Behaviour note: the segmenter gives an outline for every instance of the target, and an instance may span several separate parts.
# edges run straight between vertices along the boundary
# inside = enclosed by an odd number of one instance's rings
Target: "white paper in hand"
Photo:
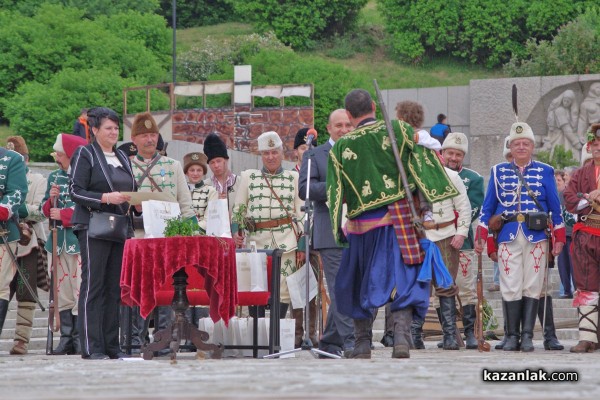
[[[232,238],[227,199],[217,199],[215,200],[210,200],[208,203],[205,215],[206,215],[206,234],[209,236]]]

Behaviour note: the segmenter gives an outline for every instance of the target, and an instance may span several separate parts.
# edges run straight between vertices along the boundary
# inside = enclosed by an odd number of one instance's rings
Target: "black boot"
[[[435,309],[438,317],[438,321],[440,322],[440,328],[442,325],[442,319],[441,310],[439,307]],[[441,340],[437,343],[437,347],[441,349],[442,347],[443,349],[443,340]]]
[[[392,354],[392,358],[410,358],[410,354],[409,352],[411,341],[411,335],[410,330],[413,317],[413,312],[412,307],[411,307],[391,312],[391,318],[393,319],[394,333],[394,345]]]
[[[538,310],[539,299],[536,299],[528,297],[523,297],[522,331],[521,344],[521,352],[534,352],[533,337],[533,332]]]
[[[503,325],[504,335],[501,341],[497,344],[496,343],[495,349],[499,350],[503,349],[507,339],[507,331],[506,322],[507,318],[506,313],[506,303],[503,299],[502,302],[502,308],[504,324]]]
[[[520,329],[522,316],[523,300],[518,300],[514,301],[505,301],[506,311],[505,319],[506,323],[506,340],[503,349],[505,351],[519,351],[520,347],[519,343],[520,339]]]
[[[474,333],[474,330],[476,318],[476,310],[475,305],[464,305],[463,308],[463,320],[464,332],[466,340],[466,349],[478,349],[478,343]]]
[[[394,323],[393,318],[391,315],[390,304],[388,303],[385,307],[385,333],[382,338],[380,342],[386,347],[392,347],[394,344],[394,327],[393,329]]]
[[[459,350],[459,346],[456,339],[456,313],[455,296],[450,297],[439,297],[440,305],[440,312],[442,319],[443,343],[443,350]]]
[[[1,335],[2,331],[5,320],[8,310],[9,302],[8,300],[0,299],[0,333]]]
[[[541,325],[544,326],[543,336],[544,338],[544,350],[562,350],[565,348],[557,339],[553,316],[553,305],[551,296],[547,296],[544,298],[540,299],[538,306],[538,317]],[[544,320],[544,304],[546,304],[546,309],[545,322]]]
[[[59,311],[60,323],[60,331],[61,335],[59,343],[56,349],[53,350],[53,355],[61,355],[74,354],[73,335],[73,317],[70,310]]]
[[[413,319],[411,325],[411,333],[413,344],[415,349],[425,349],[423,338],[423,334],[422,329],[424,322],[423,320]]]
[[[371,345],[372,323],[373,322],[371,318],[365,319],[354,319],[354,324],[355,346],[350,358],[369,359],[371,358]]]
[[[81,350],[80,339],[78,324],[78,316],[74,315],[72,315],[73,321],[73,330],[72,334],[73,342],[73,346],[74,354],[79,355],[81,354]]]

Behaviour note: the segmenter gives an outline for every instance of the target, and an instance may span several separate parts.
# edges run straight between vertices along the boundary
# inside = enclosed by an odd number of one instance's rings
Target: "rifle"
[[[376,80],[372,80],[374,85],[378,101],[387,130],[391,145],[402,183],[404,189],[406,194],[406,198],[410,208],[414,227],[419,237],[425,237],[423,226],[423,222],[416,210],[414,199],[409,185],[407,175],[401,160],[398,148],[397,140],[390,120],[386,109],[385,104]]]
[[[53,354],[53,332],[58,332],[60,329],[60,322],[59,309],[57,305],[58,297],[58,290],[56,276],[57,278],[57,260],[58,256],[57,251],[58,235],[56,223],[57,224],[56,220],[49,218],[49,224],[52,235],[52,254],[51,277],[51,289],[49,295],[48,331],[47,333],[46,354],[49,355]],[[58,198],[54,197],[52,201],[52,207],[57,209],[57,202]]]
[[[478,344],[478,348],[477,346],[479,352],[488,352],[492,349],[489,343],[485,341],[483,331],[483,304],[484,300],[483,295],[483,289],[482,266],[482,255],[478,255],[477,278],[477,306],[476,311],[475,334]]]

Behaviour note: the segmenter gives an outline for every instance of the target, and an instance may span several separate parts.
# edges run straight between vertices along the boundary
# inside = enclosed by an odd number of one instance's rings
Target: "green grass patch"
[[[14,134],[14,133],[8,125],[4,124],[0,124],[0,144],[1,146],[5,146],[7,137],[15,135]]]
[[[221,24],[177,30],[177,53],[179,54],[190,50],[196,42],[205,37],[210,36],[217,39],[224,38],[228,38],[234,36],[253,34],[255,31],[252,25],[236,22],[229,22]]]

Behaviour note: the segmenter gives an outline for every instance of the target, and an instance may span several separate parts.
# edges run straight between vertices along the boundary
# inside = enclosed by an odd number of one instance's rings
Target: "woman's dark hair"
[[[402,101],[397,104],[396,109],[396,115],[398,119],[403,121],[407,123],[413,127],[413,129],[419,129],[422,127],[424,120],[424,111],[422,106],[420,103],[412,101]]]
[[[91,128],[100,128],[101,124],[104,119],[108,119],[114,122],[118,125],[120,125],[120,121],[119,117],[115,111],[111,109],[104,107],[96,107],[88,110],[88,126]]]
[[[442,123],[443,121],[443,120],[447,118],[445,114],[441,113],[439,115],[438,113],[437,119],[438,123]]]

